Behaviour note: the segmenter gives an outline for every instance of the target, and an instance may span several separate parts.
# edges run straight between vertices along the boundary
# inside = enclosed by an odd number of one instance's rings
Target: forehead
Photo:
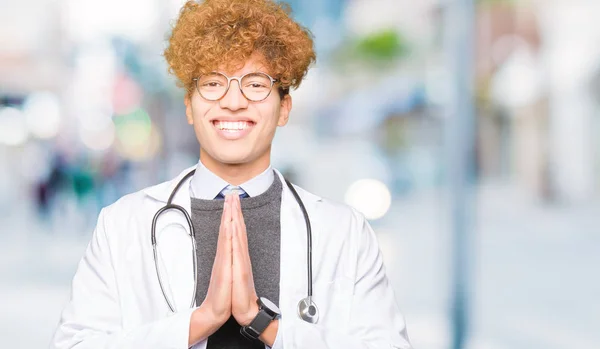
[[[232,62],[225,64],[220,65],[216,70],[231,76],[240,76],[248,73],[255,72],[261,72],[265,73],[270,74],[269,68],[265,61],[263,57],[257,54],[254,54],[244,61],[238,62]]]

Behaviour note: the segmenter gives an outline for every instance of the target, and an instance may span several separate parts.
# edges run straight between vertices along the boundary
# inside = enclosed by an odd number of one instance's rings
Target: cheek
[[[279,118],[279,113],[280,109],[278,105],[266,105],[262,108],[259,108],[258,112],[260,116],[260,119],[266,128],[274,128],[277,126]]]
[[[211,111],[213,107],[205,104],[195,105],[193,112],[193,116],[194,128],[200,130],[209,126],[208,120]]]

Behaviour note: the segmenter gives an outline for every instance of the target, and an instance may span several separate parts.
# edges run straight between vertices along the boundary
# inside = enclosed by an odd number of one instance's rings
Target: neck
[[[220,162],[210,156],[201,149],[200,154],[200,160],[205,167],[218,176],[230,184],[237,186],[242,184],[257,176],[266,170],[270,164],[270,152],[265,153],[265,155],[248,163],[237,163],[229,164]]]

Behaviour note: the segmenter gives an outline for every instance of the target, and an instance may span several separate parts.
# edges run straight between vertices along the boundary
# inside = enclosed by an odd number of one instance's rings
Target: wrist
[[[252,303],[252,304],[249,311],[246,314],[238,316],[237,321],[240,326],[246,326],[250,325],[250,324],[258,314],[259,310],[259,307],[256,301]]]
[[[203,303],[197,308],[199,315],[200,313],[205,320],[206,318],[206,322],[210,324],[214,324],[217,328],[221,326],[228,320],[232,313],[219,313],[215,312],[213,308],[210,304]]]
[[[276,321],[280,313],[278,306],[266,298],[262,297],[256,301],[257,302],[253,317],[249,316],[242,321],[248,325],[242,325],[240,332],[243,336],[249,339],[259,339],[270,346],[273,342],[277,333],[278,325],[278,321]],[[247,318],[253,318],[248,321]]]
[[[193,314],[193,319],[196,325],[201,326],[206,329],[206,332],[209,332],[207,336],[211,335],[223,325],[227,321],[228,317],[227,315],[226,319],[223,315],[218,315],[208,306],[203,304],[195,310]]]
[[[270,347],[272,347],[274,343],[277,336],[279,324],[279,319],[276,319],[272,321],[271,322],[259,337],[260,340],[265,344]]]
[[[193,345],[200,341],[204,340],[217,331],[220,326],[215,319],[213,315],[206,308],[200,307],[195,309],[192,313],[190,321],[189,338],[189,346]]]

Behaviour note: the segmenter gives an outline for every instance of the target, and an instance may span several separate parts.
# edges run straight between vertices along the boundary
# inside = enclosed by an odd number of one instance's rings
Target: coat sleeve
[[[60,321],[49,348],[60,349],[89,349],[162,348],[182,349],[188,348],[189,330],[190,320],[193,309],[188,309],[151,323],[146,324],[136,328],[123,330],[121,324],[121,312],[118,292],[112,260],[110,246],[105,229],[106,207],[100,214],[91,240],[79,264],[73,280],[70,298],[62,313]],[[201,345],[194,348],[205,347]]]
[[[350,320],[347,330],[343,331],[332,328],[325,328],[317,324],[310,324],[301,320],[296,316],[286,317],[282,323],[278,335],[283,338],[274,343],[273,349],[294,348],[335,349],[339,348],[354,349],[412,349],[407,333],[404,319],[395,300],[395,296],[386,275],[381,252],[374,232],[362,214],[354,211],[354,215],[356,226],[359,230],[359,234],[356,258],[356,274],[354,282],[354,290],[351,300]]]

